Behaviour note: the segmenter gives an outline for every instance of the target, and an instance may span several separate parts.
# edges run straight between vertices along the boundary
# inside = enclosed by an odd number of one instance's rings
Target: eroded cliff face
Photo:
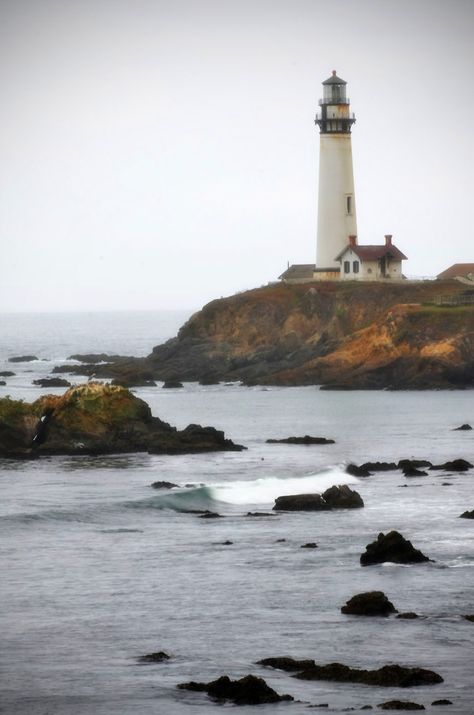
[[[299,285],[273,285],[209,303],[183,326],[175,339],[155,348],[146,363],[157,379],[166,379],[172,376],[185,380],[196,380],[208,377],[231,380],[238,379],[251,383],[292,385],[315,384],[344,388],[409,388],[474,386],[474,306],[438,307],[432,304],[437,295],[461,295],[466,287],[454,282],[384,283],[319,283]]]

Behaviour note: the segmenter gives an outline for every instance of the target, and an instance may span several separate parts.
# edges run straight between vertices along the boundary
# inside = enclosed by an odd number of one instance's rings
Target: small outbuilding
[[[437,279],[442,280],[456,279],[466,283],[474,283],[474,263],[456,263],[444,271],[437,275]]]
[[[302,283],[311,282],[314,280],[315,264],[293,264],[286,269],[279,277],[280,280],[287,283]]]
[[[362,280],[366,281],[395,280],[403,280],[402,261],[408,259],[392,242],[392,235],[386,235],[384,245],[358,245],[356,236],[351,235],[347,246],[335,258],[340,264],[340,280]]]

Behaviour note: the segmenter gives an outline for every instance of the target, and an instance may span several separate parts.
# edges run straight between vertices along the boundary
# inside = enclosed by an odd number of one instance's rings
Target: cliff
[[[306,385],[316,384],[335,389],[420,389],[474,387],[474,305],[462,305],[467,293],[471,299],[474,292],[456,281],[406,282],[399,283],[322,282],[296,285],[276,284],[213,301],[191,317],[174,338],[156,347],[147,358],[125,358],[111,357],[109,362],[91,364],[59,366],[53,371],[115,379],[117,383],[129,386],[147,384],[154,380],[204,381],[241,380],[248,384]],[[454,306],[437,306],[436,299],[440,296],[453,300]],[[88,355],[81,358],[90,361],[95,357]]]
[[[291,385],[319,384],[333,388],[390,389],[474,387],[474,305],[439,307],[433,303],[439,295],[457,298],[466,293],[466,287],[454,281],[394,283],[320,283],[297,285],[280,284],[269,286],[211,302],[189,320],[174,339],[154,348],[146,363],[155,379],[178,377],[182,380],[217,379],[242,380],[248,383]]]

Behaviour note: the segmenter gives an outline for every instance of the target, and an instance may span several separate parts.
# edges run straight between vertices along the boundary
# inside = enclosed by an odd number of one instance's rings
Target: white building
[[[402,262],[406,257],[392,242],[392,235],[386,235],[384,245],[357,245],[357,236],[351,235],[348,242],[342,251],[335,257],[340,267],[340,280],[347,280],[399,280],[403,279]]]

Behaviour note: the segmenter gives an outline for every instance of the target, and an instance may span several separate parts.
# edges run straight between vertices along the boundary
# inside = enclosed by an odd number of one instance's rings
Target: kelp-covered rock
[[[380,533],[375,541],[366,546],[366,552],[361,555],[360,560],[362,566],[370,565],[387,562],[400,563],[417,563],[430,561],[430,559],[417,549],[397,531],[394,530],[386,534]]]
[[[199,692],[206,692],[212,698],[221,701],[228,700],[239,705],[254,705],[268,703],[275,703],[283,701],[290,701],[294,698],[289,695],[280,695],[274,690],[261,678],[249,674],[241,679],[232,681],[228,676],[222,676],[216,680],[206,683],[194,682],[182,683],[177,686],[179,688]]]
[[[48,454],[104,454],[149,451],[164,453],[185,453],[195,451],[232,450],[243,448],[226,439],[221,431],[194,425],[180,431],[152,415],[148,405],[124,387],[94,383],[90,383],[70,388],[62,395],[45,395],[31,404],[5,399],[0,400],[0,455],[26,456]]]

